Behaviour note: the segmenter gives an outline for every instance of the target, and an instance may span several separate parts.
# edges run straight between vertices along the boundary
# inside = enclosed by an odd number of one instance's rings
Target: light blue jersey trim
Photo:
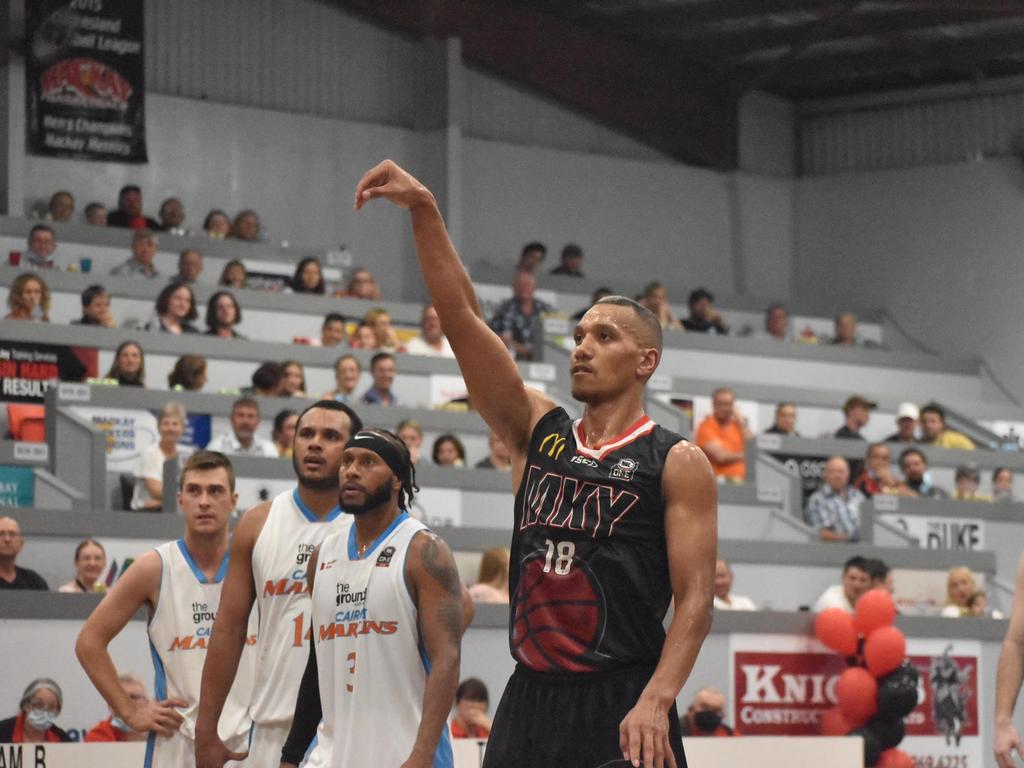
[[[183,537],[176,542],[183,557],[197,580],[202,584],[217,584],[222,582],[226,574],[230,555],[226,552],[211,582],[205,575],[195,562],[187,548]]]
[[[408,512],[403,510],[381,534],[376,539],[367,549],[362,558],[358,557],[358,549],[356,539],[356,525],[351,525],[348,541],[348,558],[352,561],[369,558],[380,544],[402,523],[409,518]]]
[[[293,491],[293,500],[296,506],[307,520],[312,523],[327,522],[331,522],[338,518],[342,513],[340,506],[335,506],[322,520],[301,500],[297,486]]]
[[[158,702],[167,698],[167,690],[166,675],[163,663],[156,649],[151,640],[149,644],[155,672],[154,691],[154,696]],[[153,755],[155,743],[156,734],[151,732],[148,737],[144,764],[144,768],[152,768]]]

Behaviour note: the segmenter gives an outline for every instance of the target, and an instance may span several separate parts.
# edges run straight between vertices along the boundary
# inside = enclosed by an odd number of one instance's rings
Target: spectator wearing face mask
[[[680,719],[680,729],[682,737],[728,737],[741,735],[738,731],[723,723],[726,706],[726,700],[723,694],[714,688],[708,687],[698,691],[687,711]]]
[[[0,721],[0,743],[55,743],[73,741],[68,733],[54,724],[62,709],[63,695],[60,686],[50,678],[37,678],[27,685],[19,704],[19,712],[16,716]]]

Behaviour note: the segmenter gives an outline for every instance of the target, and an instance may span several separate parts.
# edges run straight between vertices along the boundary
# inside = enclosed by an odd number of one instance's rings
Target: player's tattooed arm
[[[451,552],[441,539],[434,534],[426,534],[420,554],[420,560],[425,572],[437,585],[445,595],[437,607],[437,620],[452,642],[460,643],[464,627],[463,587]]]

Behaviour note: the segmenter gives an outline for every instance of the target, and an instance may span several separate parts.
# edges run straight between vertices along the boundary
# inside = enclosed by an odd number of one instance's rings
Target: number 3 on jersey
[[[556,543],[548,538],[545,542],[547,548],[543,572],[547,573],[551,572],[553,568],[555,574],[560,575],[566,575],[570,572],[575,552],[575,544],[570,541],[564,541]]]

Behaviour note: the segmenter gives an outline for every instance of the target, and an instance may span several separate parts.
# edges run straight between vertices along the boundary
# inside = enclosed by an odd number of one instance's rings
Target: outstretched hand
[[[433,203],[433,196],[423,184],[391,160],[385,160],[365,173],[357,185],[355,193],[355,209],[359,211],[367,201],[382,197],[398,206],[409,210],[426,203]]]

